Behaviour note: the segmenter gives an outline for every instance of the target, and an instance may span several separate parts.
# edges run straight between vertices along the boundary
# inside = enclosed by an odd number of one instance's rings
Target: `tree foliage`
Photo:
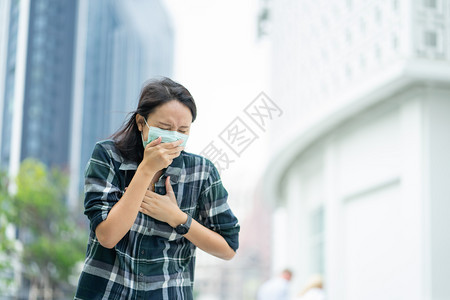
[[[12,229],[8,221],[9,213],[11,209],[12,204],[11,197],[8,192],[9,180],[6,172],[0,170],[0,286],[4,286],[11,283],[12,279],[7,277],[4,277],[5,271],[10,270],[12,267],[10,260],[10,255],[14,252],[15,248],[14,240],[8,232]]]
[[[8,221],[16,226],[18,230],[18,239],[23,246],[20,257],[23,270],[23,277],[39,290],[57,290],[66,287],[70,276],[73,272],[74,266],[84,258],[87,233],[83,226],[76,223],[76,213],[70,211],[65,203],[68,178],[63,172],[57,169],[48,170],[45,165],[34,159],[26,159],[21,164],[16,181],[17,193],[12,196],[6,197],[3,205],[8,206],[6,215]]]

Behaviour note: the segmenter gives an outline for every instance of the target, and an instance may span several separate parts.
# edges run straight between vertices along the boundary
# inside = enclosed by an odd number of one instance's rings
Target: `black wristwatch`
[[[181,224],[176,227],[175,228],[176,233],[183,235],[187,234],[190,228],[192,222],[192,218],[188,213],[187,216],[187,221],[183,224]]]

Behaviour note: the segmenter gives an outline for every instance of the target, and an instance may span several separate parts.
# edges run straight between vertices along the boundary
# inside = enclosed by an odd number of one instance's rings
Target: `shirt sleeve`
[[[218,172],[214,165],[209,161],[211,168],[208,177],[203,185],[202,192],[200,196],[199,214],[200,218],[199,222],[203,224],[206,227],[220,234],[235,252],[239,246],[239,236],[240,226],[236,217],[231,210],[227,202],[228,194],[226,190],[223,186]]]
[[[120,198],[122,193],[117,184],[117,178],[113,162],[107,151],[101,144],[97,143],[94,149],[91,157],[87,165],[85,173],[85,197],[84,204],[85,210],[84,212],[90,220],[90,229],[95,232],[97,226],[106,219],[108,214],[111,209],[117,202]]]

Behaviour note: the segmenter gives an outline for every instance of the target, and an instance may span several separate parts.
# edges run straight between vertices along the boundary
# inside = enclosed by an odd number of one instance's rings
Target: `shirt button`
[[[141,272],[140,275],[142,278],[144,274]]]
[[[145,251],[143,250],[141,250],[141,255],[144,255]]]

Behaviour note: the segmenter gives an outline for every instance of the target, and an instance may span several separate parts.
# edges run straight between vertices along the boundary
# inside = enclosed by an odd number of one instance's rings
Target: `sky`
[[[212,140],[215,144],[220,133],[238,116],[242,116],[244,108],[261,92],[270,93],[270,87],[268,79],[268,61],[269,49],[267,40],[257,40],[257,25],[258,1],[236,1],[196,0],[190,1],[166,0],[165,3],[174,24],[175,38],[175,62],[174,79],[189,89],[197,104],[198,116],[191,128],[191,132],[186,151],[200,154]],[[225,185],[235,193],[236,198],[251,197],[252,190],[265,166],[266,156],[266,135],[261,134],[258,139],[252,144],[221,174]],[[241,210],[248,210],[249,206],[243,205]],[[232,196],[229,202],[233,202]]]

